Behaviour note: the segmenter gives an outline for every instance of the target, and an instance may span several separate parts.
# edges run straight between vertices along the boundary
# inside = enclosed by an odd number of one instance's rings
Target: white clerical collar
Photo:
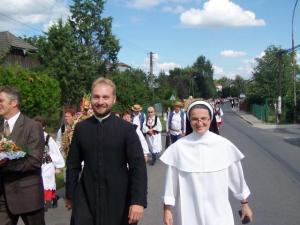
[[[94,114],[95,117],[100,123],[111,115],[111,113],[109,113],[109,114],[103,117],[98,117],[95,115]]]

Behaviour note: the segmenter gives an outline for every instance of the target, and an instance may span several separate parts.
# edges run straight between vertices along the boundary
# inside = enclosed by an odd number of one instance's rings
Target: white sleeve
[[[149,130],[149,129],[146,125],[147,121],[145,119],[143,125],[142,129],[143,133],[147,133]]]
[[[148,147],[148,145],[146,141],[144,136],[139,128],[137,128],[136,131],[137,133],[142,146],[144,155],[147,154],[149,154],[150,153]]]
[[[246,198],[250,195],[250,191],[244,177],[244,175],[241,163],[242,162],[238,161],[231,165],[228,170],[229,182],[229,187],[233,194],[236,199],[241,200],[248,199]]]
[[[174,206],[176,202],[175,201],[177,192],[178,184],[178,172],[176,168],[171,166],[167,166],[166,178],[165,183],[164,193],[163,198],[163,202],[165,205],[169,205]]]
[[[223,116],[224,114],[223,110],[220,108],[220,116]]]
[[[183,127],[183,132],[185,135],[186,131],[186,124],[187,118],[186,120],[187,115],[185,111],[183,118],[184,116]]]
[[[62,132],[61,128],[60,128],[57,133],[56,138],[56,142],[58,146],[58,149],[61,149],[62,136]]]
[[[50,137],[48,142],[49,150],[49,154],[56,169],[57,168],[61,168],[65,167],[65,162],[63,157],[59,149],[57,144],[52,137]]]
[[[170,131],[169,130],[169,118],[170,114],[169,112],[167,116],[166,127],[166,132]]]
[[[155,129],[156,131],[161,132],[162,131],[162,127],[159,117],[157,117],[157,123]]]

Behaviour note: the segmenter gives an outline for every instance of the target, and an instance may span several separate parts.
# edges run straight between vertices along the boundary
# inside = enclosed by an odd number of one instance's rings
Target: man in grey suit
[[[26,225],[45,225],[44,214],[44,208],[43,186],[41,172],[42,157],[44,148],[44,140],[42,127],[38,123],[27,117],[20,112],[20,93],[16,88],[9,86],[0,87],[0,116],[4,119],[4,123],[0,125],[0,132],[10,132],[10,137],[18,146],[26,148],[27,155],[23,158],[12,160],[3,159],[0,163],[0,225],[16,225],[20,216]]]

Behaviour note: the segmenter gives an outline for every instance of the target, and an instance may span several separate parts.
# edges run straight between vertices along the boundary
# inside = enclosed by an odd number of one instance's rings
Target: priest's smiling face
[[[99,83],[93,88],[92,93],[92,97],[91,104],[95,115],[99,117],[103,117],[109,114],[116,100],[116,96],[114,95],[114,91],[112,87],[110,85],[103,83]]]
[[[195,108],[190,111],[190,121],[193,131],[199,134],[203,134],[209,129],[211,121],[210,115],[208,109],[199,108]]]

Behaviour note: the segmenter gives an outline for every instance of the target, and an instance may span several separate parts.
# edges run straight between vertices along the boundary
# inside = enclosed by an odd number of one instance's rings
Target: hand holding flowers
[[[2,138],[0,141],[0,161],[6,159],[10,160],[17,159],[24,157],[26,154],[26,152],[22,151],[20,147],[15,144],[12,140],[6,137],[2,137]]]

